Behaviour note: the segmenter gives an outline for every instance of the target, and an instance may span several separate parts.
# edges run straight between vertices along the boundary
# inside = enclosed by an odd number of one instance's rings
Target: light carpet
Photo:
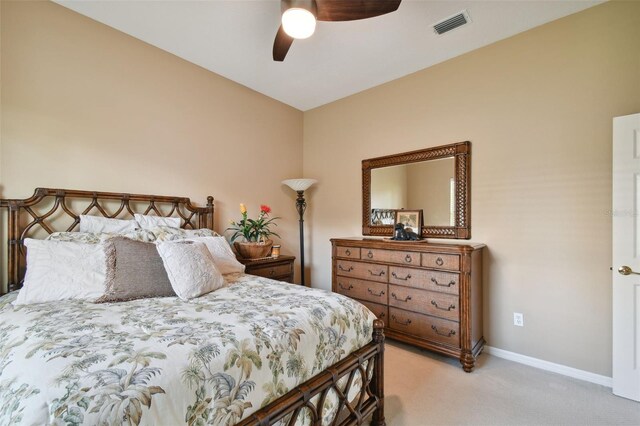
[[[385,355],[385,413],[388,426],[455,425],[640,425],[640,403],[614,396],[609,388],[527,366],[486,354],[481,355],[475,370],[470,374],[463,372],[457,359],[446,357],[387,340]]]

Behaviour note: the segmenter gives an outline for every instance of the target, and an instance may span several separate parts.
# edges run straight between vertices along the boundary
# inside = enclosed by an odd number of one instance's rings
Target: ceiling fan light
[[[314,33],[316,25],[316,19],[312,12],[306,9],[293,7],[286,10],[282,15],[282,25],[285,32],[290,36],[296,39],[304,39],[309,37]]]

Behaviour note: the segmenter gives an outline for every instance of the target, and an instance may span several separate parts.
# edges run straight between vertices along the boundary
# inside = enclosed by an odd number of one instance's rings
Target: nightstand
[[[246,268],[245,273],[287,282],[293,283],[294,267],[295,256],[290,256],[282,255],[277,258],[266,258],[253,260],[249,259],[238,258],[238,261],[244,264]]]

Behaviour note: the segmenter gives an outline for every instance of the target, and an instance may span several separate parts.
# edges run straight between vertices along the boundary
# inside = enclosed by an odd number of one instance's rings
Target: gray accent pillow
[[[107,267],[105,285],[105,294],[96,301],[97,303],[126,301],[143,298],[177,296],[173,290],[162,261],[155,244],[132,240],[124,237],[114,237],[104,241],[104,247]]]

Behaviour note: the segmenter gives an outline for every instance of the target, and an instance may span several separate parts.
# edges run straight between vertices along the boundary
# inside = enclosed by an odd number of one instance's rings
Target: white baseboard
[[[484,352],[491,355],[530,366],[544,370],[593,383],[611,388],[612,386],[612,378],[559,364],[554,363],[512,352],[489,346],[484,346]]]

